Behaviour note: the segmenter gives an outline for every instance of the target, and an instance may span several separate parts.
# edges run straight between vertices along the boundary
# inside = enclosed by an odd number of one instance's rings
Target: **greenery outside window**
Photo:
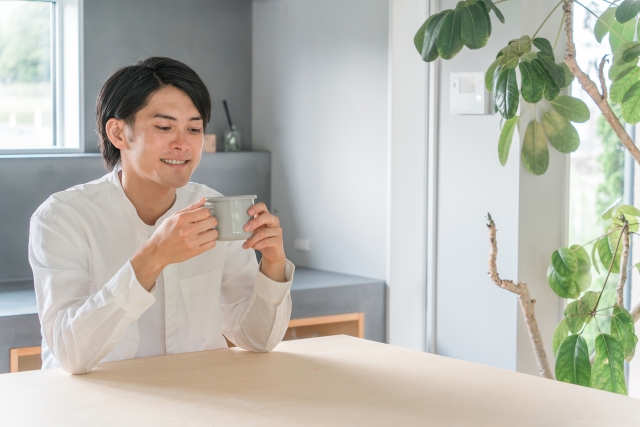
[[[0,0],[0,154],[30,154],[80,152],[83,148],[82,140],[81,75],[81,0]]]

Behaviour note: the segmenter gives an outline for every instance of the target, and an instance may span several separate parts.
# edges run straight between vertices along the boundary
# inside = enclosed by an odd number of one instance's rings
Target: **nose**
[[[178,131],[180,132],[176,132],[175,137],[171,142],[170,148],[175,149],[181,151],[185,151],[187,150],[189,146],[189,142],[187,138],[186,132],[182,131]]]

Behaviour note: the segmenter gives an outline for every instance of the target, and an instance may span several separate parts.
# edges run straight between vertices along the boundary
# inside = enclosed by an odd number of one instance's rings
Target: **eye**
[[[190,129],[191,132],[195,134],[197,134],[201,133],[202,129],[198,128],[194,128]]]
[[[164,131],[168,131],[172,128],[168,127],[160,126],[156,126],[159,130]]]

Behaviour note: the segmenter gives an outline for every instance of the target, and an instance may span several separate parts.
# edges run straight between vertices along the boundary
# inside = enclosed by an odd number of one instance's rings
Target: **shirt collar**
[[[176,198],[171,208],[157,220],[155,226],[150,226],[146,224],[140,219],[134,206],[126,195],[125,193],[118,175],[121,169],[118,167],[113,170],[108,176],[108,181],[112,184],[110,187],[113,195],[119,205],[134,224],[142,229],[147,230],[150,228],[156,228],[167,218],[179,210],[183,198],[181,195],[181,188],[178,188],[176,192]]]

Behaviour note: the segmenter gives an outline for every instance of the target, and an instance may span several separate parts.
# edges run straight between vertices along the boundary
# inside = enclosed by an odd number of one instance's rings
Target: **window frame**
[[[54,146],[46,148],[0,148],[0,155],[28,155],[84,153],[85,149],[84,136],[84,78],[83,55],[83,0],[36,0],[53,4],[52,34],[52,51],[53,121],[53,136]],[[63,142],[67,142],[73,147],[64,147]]]

